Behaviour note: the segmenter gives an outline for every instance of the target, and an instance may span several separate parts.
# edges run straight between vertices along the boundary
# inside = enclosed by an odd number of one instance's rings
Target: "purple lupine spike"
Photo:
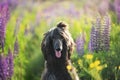
[[[100,42],[101,38],[100,40],[101,33],[101,29],[100,31],[101,27],[101,19],[100,18],[96,18],[96,22],[95,26],[96,30],[95,32],[96,38],[95,49],[96,53],[100,48]]]
[[[90,40],[89,43],[88,48],[90,52],[94,52],[94,51],[96,48],[96,32],[95,34],[96,30],[95,32],[95,27],[93,23],[91,30]]]
[[[17,6],[19,2],[19,0],[6,0],[8,3],[11,9],[14,10]]]
[[[92,25],[91,32],[90,39],[88,47],[90,52],[97,52],[99,48],[99,39],[98,41],[99,37],[100,33],[99,34],[100,26],[100,19],[96,19],[96,23],[93,23]]]
[[[104,46],[104,50],[107,51],[109,50],[110,44],[110,19],[107,15],[104,19],[104,26],[103,24],[104,28],[103,33],[103,38],[104,40],[103,39]]]
[[[8,66],[4,55],[2,54],[4,53],[0,54],[0,80],[7,80],[7,73],[8,75],[7,70],[7,66]]]
[[[4,49],[4,42],[5,32],[5,28],[3,23],[3,19],[1,17],[0,20],[0,49],[1,47],[3,53]]]
[[[0,36],[0,50],[1,48],[3,53],[4,51],[4,41],[3,38],[2,40]]]
[[[120,22],[120,0],[115,0],[114,4],[117,17],[118,21],[119,24]]]
[[[6,30],[6,25],[9,18],[9,11],[8,4],[6,3],[0,3],[0,48],[2,48],[2,53],[4,50],[4,42]]]
[[[17,37],[14,44],[14,56],[18,55],[19,51],[19,45]]]
[[[8,68],[6,69],[8,69],[8,73],[7,78],[11,79],[11,78],[13,74],[14,65],[13,62],[13,55],[10,49],[8,51],[8,55],[6,59],[7,59]]]
[[[76,48],[79,55],[82,56],[84,53],[84,48],[85,40],[85,36],[83,32],[76,40]]]
[[[2,6],[2,12],[1,10],[2,18],[3,18],[5,23],[7,23],[8,19],[9,21],[10,15],[8,3],[3,3]]]
[[[13,63],[13,56],[11,50],[9,48],[8,55],[6,58],[2,52],[0,55],[0,80],[11,80],[11,78],[13,74],[13,66],[14,68]]]
[[[109,35],[110,31],[110,21],[108,20],[111,20],[107,17],[103,18],[106,19],[104,21],[104,25],[102,25],[101,20],[100,18],[96,20],[96,21],[95,25],[94,23],[92,29],[91,30],[91,34],[89,44],[88,48],[89,46],[89,51],[92,52],[104,51],[108,51],[109,50],[109,46],[110,42],[109,44],[110,39]]]

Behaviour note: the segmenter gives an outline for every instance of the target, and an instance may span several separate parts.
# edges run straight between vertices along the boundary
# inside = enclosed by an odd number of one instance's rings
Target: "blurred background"
[[[0,0],[0,80],[40,80],[41,74],[44,68],[44,61],[40,46],[42,40],[44,36],[43,34],[51,28],[56,26],[58,22],[63,21],[67,23],[68,23],[70,32],[76,44],[74,52],[72,56],[71,55],[73,65],[74,65],[81,80],[120,80],[120,58],[119,60],[120,54],[120,0]]]

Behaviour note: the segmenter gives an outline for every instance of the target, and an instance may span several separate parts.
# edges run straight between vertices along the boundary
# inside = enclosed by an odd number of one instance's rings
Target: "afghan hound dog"
[[[45,59],[45,68],[41,77],[41,80],[79,80],[78,76],[77,75],[74,67],[72,66],[70,57],[72,53],[74,46],[74,42],[68,30],[68,26],[65,23],[61,22],[57,24],[57,27],[50,30],[46,33],[45,32],[44,38],[41,44],[41,48],[43,55]]]

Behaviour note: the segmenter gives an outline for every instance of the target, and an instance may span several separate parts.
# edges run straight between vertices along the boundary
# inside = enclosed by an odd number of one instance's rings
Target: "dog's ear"
[[[68,59],[70,59],[71,55],[73,52],[75,45],[75,44],[72,38],[71,37],[70,44],[68,47],[69,47],[68,52]]]
[[[48,32],[44,34],[44,37],[41,44],[41,49],[44,56],[45,60],[47,60],[48,52],[51,52],[49,51],[50,47],[51,43],[50,45],[51,42],[49,41],[51,40],[50,37],[50,32]]]
[[[61,22],[57,24],[57,27],[64,30],[68,29],[68,25],[64,22]]]

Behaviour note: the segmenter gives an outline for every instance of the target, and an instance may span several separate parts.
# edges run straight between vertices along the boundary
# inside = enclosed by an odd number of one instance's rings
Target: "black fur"
[[[75,80],[77,79],[72,79],[72,78],[66,67],[68,67],[66,66],[70,64],[68,63],[72,64],[71,63],[70,57],[73,50],[74,44],[73,40],[68,30],[68,29],[67,25],[62,22],[58,24],[56,28],[50,30],[46,33],[45,34],[44,38],[41,45],[41,49],[45,59],[45,69],[42,75],[41,80]],[[55,50],[61,51],[61,56],[62,57],[58,58],[55,56]]]

